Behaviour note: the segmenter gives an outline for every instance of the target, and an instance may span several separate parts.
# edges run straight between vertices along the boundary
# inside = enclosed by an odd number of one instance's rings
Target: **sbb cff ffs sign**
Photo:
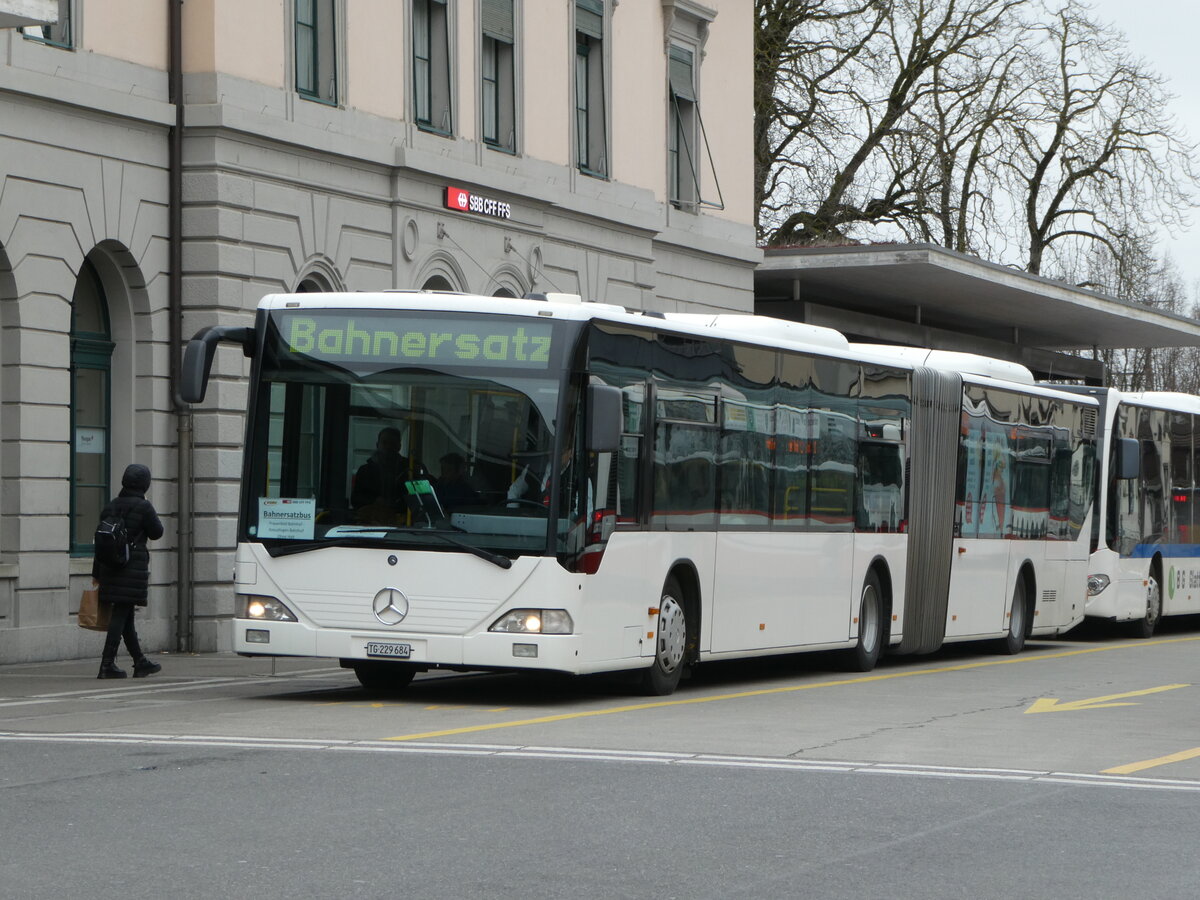
[[[466,212],[504,219],[511,219],[511,206],[507,203],[473,193],[469,190],[451,186],[447,186],[445,190],[445,207],[458,212]]]

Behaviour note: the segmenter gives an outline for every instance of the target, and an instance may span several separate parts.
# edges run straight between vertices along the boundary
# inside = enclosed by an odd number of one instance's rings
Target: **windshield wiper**
[[[430,534],[465,551],[505,569],[511,568],[513,562],[508,557],[488,551],[460,540],[448,534],[444,530],[430,529],[405,528],[392,530],[415,534]]]
[[[457,539],[444,531],[426,528],[403,528],[380,526],[364,526],[358,535],[351,533],[332,538],[287,543],[283,544],[266,545],[267,553],[273,557],[295,554],[325,548],[339,546],[354,546],[377,547],[379,539],[386,533],[427,534],[438,538],[499,567],[507,569],[512,567],[512,562],[509,558],[472,545]]]

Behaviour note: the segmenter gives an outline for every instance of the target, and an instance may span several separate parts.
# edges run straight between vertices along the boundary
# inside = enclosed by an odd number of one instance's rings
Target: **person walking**
[[[141,648],[135,628],[134,615],[137,606],[146,606],[148,601],[149,553],[146,542],[162,537],[164,528],[154,507],[145,496],[151,482],[151,472],[147,466],[132,463],[124,470],[121,492],[109,502],[101,513],[101,520],[110,515],[123,517],[130,544],[129,563],[118,568],[95,559],[93,563],[93,576],[99,584],[99,601],[111,605],[111,617],[103,652],[98,678],[124,678],[128,674],[114,663],[121,639],[134,661],[133,678],[144,677],[161,671],[161,665],[147,658]]]

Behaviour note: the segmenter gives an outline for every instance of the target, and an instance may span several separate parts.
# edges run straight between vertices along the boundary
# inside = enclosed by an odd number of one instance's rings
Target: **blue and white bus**
[[[1088,617],[1122,623],[1133,636],[1151,637],[1162,616],[1200,613],[1200,511],[1195,507],[1196,474],[1200,449],[1200,397],[1166,392],[1124,392],[1109,388],[1073,388],[1080,393],[1096,398],[1100,405],[1098,433],[1099,472],[1089,574]]]
[[[868,671],[885,651],[926,654],[951,641],[990,639],[1003,652],[1018,652],[1028,636],[1061,634],[1082,619],[1088,560],[1096,400],[1034,384],[1027,370],[922,359],[850,343],[834,330],[752,316],[645,313],[554,294],[518,299],[420,292],[268,295],[250,327],[207,327],[185,350],[183,397],[201,402],[217,344],[233,340],[252,360],[235,563],[233,647],[240,654],[338,658],[368,687],[401,687],[421,670],[635,671],[648,693],[671,693],[686,668],[705,661],[811,650],[841,650],[850,666]],[[369,503],[362,497],[390,466],[392,487]]]

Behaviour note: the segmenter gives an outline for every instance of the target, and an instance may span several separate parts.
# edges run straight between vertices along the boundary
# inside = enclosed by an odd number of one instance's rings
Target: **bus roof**
[[[823,352],[839,357],[883,365],[894,364],[906,368],[924,366],[1035,390],[1038,394],[1063,395],[1055,386],[1037,384],[1026,366],[969,353],[849,342],[841,333],[833,329],[770,317],[731,313],[667,313],[628,309],[618,305],[585,301],[576,294],[553,293],[517,298],[431,291],[392,290],[377,292],[310,293],[265,295],[259,302],[259,310],[303,308],[317,309],[344,308],[377,309],[400,308],[418,310],[550,317],[578,321],[596,320],[635,325],[703,337],[716,337],[776,348]]]
[[[1194,414],[1200,414],[1200,397],[1188,394],[1176,392],[1148,391],[1144,392],[1131,392],[1117,391],[1119,398],[1123,402]]]
[[[854,350],[903,361],[911,366],[921,366],[968,375],[973,375],[1022,384],[1034,384],[1035,380],[1032,373],[1028,368],[1017,363],[966,352],[935,350],[912,347],[856,343],[851,345]]]
[[[628,309],[617,305],[587,301],[574,294],[551,293],[529,298],[494,297],[461,293],[426,291],[386,291],[379,292],[277,294],[264,296],[259,303],[259,309],[316,308],[338,307],[376,309],[398,308],[533,316],[538,315],[578,321],[599,320],[663,327],[699,336],[706,335],[782,347],[824,348],[846,353],[850,342],[839,332],[829,328],[750,314],[718,313],[662,313]]]

